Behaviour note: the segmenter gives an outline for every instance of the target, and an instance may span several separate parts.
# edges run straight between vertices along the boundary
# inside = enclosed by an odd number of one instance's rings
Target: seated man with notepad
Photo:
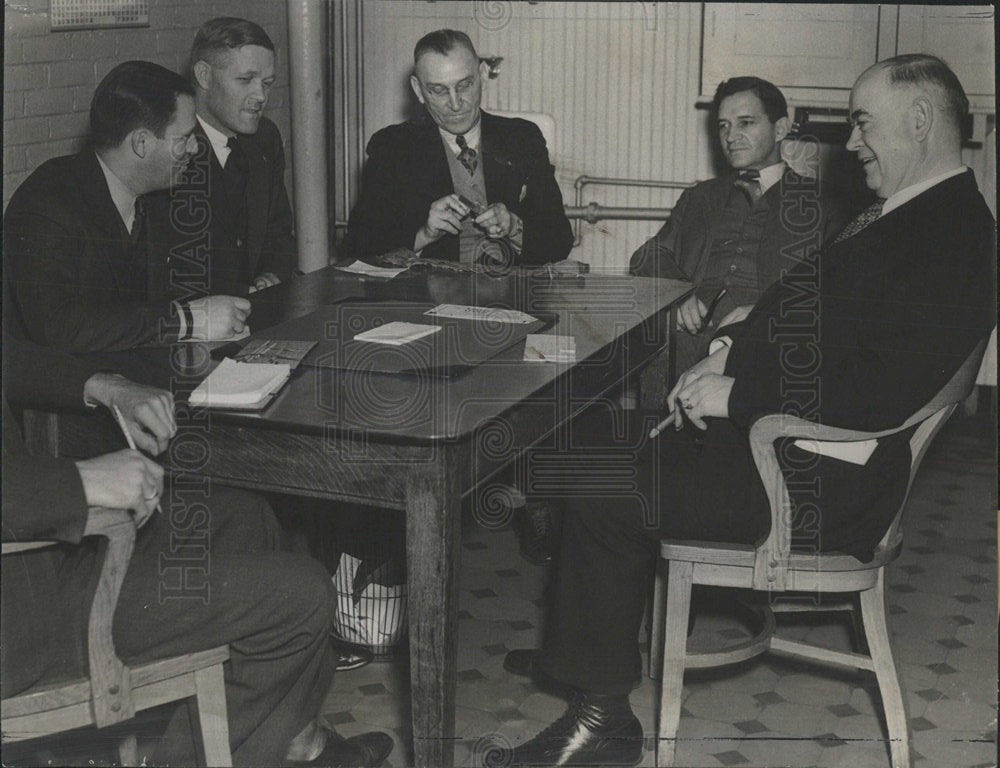
[[[52,159],[40,166],[15,192],[3,217],[5,278],[13,281],[12,306],[3,309],[17,314],[31,341],[72,351],[119,350],[183,340],[222,340],[245,334],[251,304],[243,297],[208,295],[187,277],[201,267],[171,253],[167,245],[152,238],[154,211],[145,205],[143,195],[172,185],[194,151],[195,112],[192,85],[175,73],[150,62],[130,61],[113,68],[96,89],[91,105],[89,145],[77,155]],[[171,226],[184,227],[200,213],[175,205],[169,212]]]
[[[335,603],[330,578],[316,560],[280,549],[281,532],[267,503],[254,494],[188,478],[184,484],[165,482],[163,468],[138,450],[123,450],[81,461],[28,454],[7,401],[65,409],[103,406],[122,413],[125,429],[139,447],[156,455],[177,432],[170,393],[140,385],[73,357],[6,338],[4,344],[3,541],[50,539],[76,545],[5,555],[2,562],[2,694],[5,699],[32,686],[86,671],[87,611],[102,551],[80,541],[86,533],[90,506],[131,509],[139,532],[114,616],[115,651],[128,663],[175,656],[228,643],[231,654],[224,671],[233,765],[281,765],[314,761],[319,765],[377,765],[393,748],[386,734],[371,733],[345,740],[317,719],[337,663],[328,639]],[[187,707],[177,708],[149,764],[195,765],[196,757]]]

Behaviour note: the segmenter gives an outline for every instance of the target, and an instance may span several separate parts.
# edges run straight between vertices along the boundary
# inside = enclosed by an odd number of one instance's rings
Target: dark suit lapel
[[[511,152],[508,143],[510,136],[497,125],[496,118],[485,112],[481,112],[482,131],[481,136],[481,154],[487,198],[490,202],[520,199],[520,185],[527,182],[517,163],[516,153]]]
[[[126,241],[128,234],[123,221],[112,199],[104,173],[93,151],[86,149],[77,155],[74,164],[74,171],[90,214],[89,218],[94,230],[95,250],[106,262],[108,270],[115,282],[116,289],[120,291],[128,291],[132,288],[126,251]]]
[[[416,130],[415,151],[412,157],[413,164],[412,168],[413,178],[405,181],[421,186],[425,191],[430,203],[454,191],[444,143],[437,126],[429,116],[423,116],[414,120]]]

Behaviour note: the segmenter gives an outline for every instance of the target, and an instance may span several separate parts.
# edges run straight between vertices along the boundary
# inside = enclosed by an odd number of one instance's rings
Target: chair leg
[[[657,749],[657,766],[673,766],[675,757],[676,742],[680,713],[687,640],[688,619],[690,608],[693,564],[686,562],[670,562],[666,576],[666,599],[662,654],[662,674],[660,710]]]
[[[228,726],[227,709],[222,664],[194,672],[199,721],[201,729],[206,762],[207,766],[227,768],[232,767],[232,760]]]
[[[137,766],[139,762],[138,757],[138,749],[137,738],[135,734],[128,734],[120,739],[118,750],[120,766]]]
[[[657,679],[661,676],[663,648],[663,638],[666,604],[666,595],[665,591],[667,562],[661,558],[657,558],[655,574],[654,587],[651,615],[649,659],[648,675],[650,679]]]
[[[874,667],[884,708],[890,745],[892,768],[911,768],[909,723],[905,703],[891,650],[887,625],[884,594],[884,568],[880,568],[877,583],[871,588],[860,593],[861,608],[866,637]]]

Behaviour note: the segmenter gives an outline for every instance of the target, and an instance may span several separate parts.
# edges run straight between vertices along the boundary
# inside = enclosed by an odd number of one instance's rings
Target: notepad
[[[525,341],[524,360],[534,362],[543,362],[572,363],[576,362],[575,337],[566,335],[528,334]]]
[[[401,321],[392,321],[355,335],[354,340],[399,346],[410,343],[419,339],[440,331],[442,326],[419,324]]]
[[[251,409],[263,407],[280,388],[290,376],[290,366],[286,364],[242,363],[226,358],[205,378],[191,394],[189,401],[192,405],[210,407]]]

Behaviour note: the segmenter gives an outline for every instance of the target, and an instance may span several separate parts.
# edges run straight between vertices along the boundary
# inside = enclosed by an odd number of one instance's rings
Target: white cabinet
[[[744,3],[704,3],[701,100],[710,100],[720,81],[736,75],[753,74],[776,83],[793,105],[846,107],[851,84],[863,70],[878,61],[900,53],[925,52],[943,57],[958,75],[971,100],[974,112],[993,112],[994,104],[995,44],[993,6]]]
[[[994,10],[992,6],[916,6],[900,5],[898,13],[898,33],[896,53],[925,52],[943,58],[956,73],[972,103],[973,111],[993,112],[995,88],[995,63]]]

